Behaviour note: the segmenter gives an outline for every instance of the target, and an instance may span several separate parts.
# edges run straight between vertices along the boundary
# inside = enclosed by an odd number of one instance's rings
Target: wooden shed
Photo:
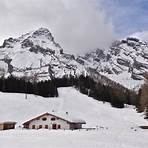
[[[0,130],[4,130],[15,129],[15,126],[16,122],[0,122]]]
[[[143,129],[148,129],[148,126],[138,126]]]

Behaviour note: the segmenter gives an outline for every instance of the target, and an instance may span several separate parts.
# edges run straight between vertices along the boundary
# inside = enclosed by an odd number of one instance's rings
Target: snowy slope
[[[131,107],[130,107],[123,109],[112,108],[108,103],[103,104],[103,103],[96,100],[80,93],[76,90],[75,89],[70,87],[71,88],[59,88],[59,98],[43,98],[39,96],[29,95],[27,100],[25,99],[25,95],[23,94],[0,93],[0,113],[1,111],[0,121],[4,121],[11,120],[18,121],[18,125],[19,125],[23,122],[37,115],[39,115],[45,112],[52,112],[53,110],[58,113],[58,112],[63,113],[69,112],[69,115],[72,116],[79,117],[87,121],[86,127],[94,127],[97,125],[107,126],[112,127],[127,128],[131,126],[137,126],[140,124],[144,123],[143,117],[140,117],[140,114],[137,114],[135,110]],[[119,122],[118,126],[115,122]]]
[[[100,129],[97,131],[57,131],[39,130],[35,131],[31,130],[32,131],[25,130],[19,131],[10,131],[0,132],[0,138],[1,148],[31,148],[101,148],[99,147],[106,148],[147,148],[148,143],[147,139],[148,135],[147,131],[140,131],[142,130],[136,131],[132,130],[128,131],[118,130],[113,131]]]
[[[118,83],[131,90],[138,91],[141,86],[144,82],[143,80],[135,80],[131,78],[131,74],[127,72],[122,72],[121,74],[115,75],[116,74],[101,73],[103,75],[107,77],[113,81],[116,81],[114,82]]]
[[[70,116],[78,117],[84,119],[87,123],[84,127],[94,127],[98,126],[98,130],[88,131],[84,130],[80,131],[66,131],[58,130],[60,131],[38,130],[12,130],[0,132],[0,147],[3,148],[29,148],[68,148],[96,148],[100,147],[107,148],[117,148],[121,147],[126,148],[147,148],[148,144],[147,138],[148,136],[148,132],[138,128],[139,125],[147,125],[148,123],[147,121],[143,119],[142,114],[136,113],[132,106],[122,109],[113,108],[107,103],[104,104],[82,94],[73,88],[69,87],[70,88],[59,88],[59,98],[44,98],[37,96],[32,95],[28,95],[28,99],[26,101],[24,94],[16,94],[0,93],[0,111],[1,115],[0,117],[0,121],[10,120],[14,121],[18,121],[17,126],[21,125],[21,123],[33,117],[48,111],[50,112],[53,110],[57,113],[64,113],[68,111]]]

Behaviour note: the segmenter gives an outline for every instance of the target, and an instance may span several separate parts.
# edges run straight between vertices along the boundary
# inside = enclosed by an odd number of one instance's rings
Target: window
[[[44,121],[46,121],[48,119],[45,117],[41,119]]]
[[[56,120],[53,116],[51,119],[51,121],[55,121]]]
[[[13,128],[15,126],[11,124],[11,125],[8,126],[11,128]]]
[[[45,129],[48,129],[48,125],[45,125]]]
[[[32,129],[35,129],[35,125],[32,125]]]
[[[39,129],[43,128],[42,127],[42,125],[39,125]]]

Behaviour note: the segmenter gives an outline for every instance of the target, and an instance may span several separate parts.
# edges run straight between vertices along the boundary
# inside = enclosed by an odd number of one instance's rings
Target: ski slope
[[[39,96],[28,95],[26,100],[24,94],[0,93],[0,122],[5,121],[17,121],[16,130],[2,131],[0,133],[0,148],[39,148],[96,148],[100,147],[107,148],[148,148],[148,131],[138,128],[138,126],[143,125],[148,125],[148,121],[144,120],[142,114],[138,114],[132,106],[128,106],[123,109],[112,108],[108,102],[104,104],[78,92],[77,90],[71,87],[66,88],[59,88],[59,98],[43,98]],[[73,116],[85,120],[87,124],[83,127],[88,128],[97,127],[97,129],[88,131],[84,129],[79,131],[70,131],[56,130],[58,131],[50,130],[23,130],[18,127],[22,125],[22,123],[31,118],[39,115],[45,112],[53,112],[58,113],[65,114],[65,112],[69,112],[69,116]]]

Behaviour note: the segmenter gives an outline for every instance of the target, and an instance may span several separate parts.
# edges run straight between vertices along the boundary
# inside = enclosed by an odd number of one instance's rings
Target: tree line
[[[144,83],[139,91],[139,99],[138,108],[138,112],[144,112],[145,118],[148,119],[148,73],[145,73],[144,75],[145,79]]]
[[[106,102],[110,102],[113,107],[122,108],[123,108],[125,104],[133,105],[138,106],[139,98],[138,99],[138,94],[122,86],[121,85],[110,80],[107,82],[107,80],[104,80],[104,81],[108,83],[104,83],[102,81],[103,78],[101,76],[101,81],[96,81],[95,82],[94,77],[81,75],[77,77],[70,76],[68,77],[64,76],[64,77],[59,79],[55,79],[56,86],[58,87],[62,87],[73,86],[77,88],[80,92],[89,96],[92,97],[97,100]],[[97,80],[99,79],[98,77]]]
[[[58,95],[57,86],[56,88],[55,82],[50,80],[46,81],[36,82],[27,81],[23,78],[18,78],[11,76],[10,76],[7,78],[1,77],[0,80],[0,91],[4,92],[19,93],[23,93],[39,95],[45,97],[57,97]]]
[[[1,77],[0,80],[0,91],[5,92],[19,93],[23,93],[39,95],[45,97],[57,97],[58,95],[58,87],[64,87],[73,86],[77,89],[82,93],[92,97],[97,100],[106,102],[110,102],[113,107],[123,108],[125,103],[126,104],[130,104],[138,106],[139,105],[139,101],[138,96],[136,93],[131,91],[116,83],[105,80],[103,80],[107,83],[102,83],[103,78],[101,78],[101,81],[95,81],[95,79],[94,78],[90,76],[86,76],[82,75],[74,77],[70,75],[71,76],[65,76],[62,78],[55,78],[51,80],[45,81],[36,82],[34,81],[28,81],[27,82],[25,78],[18,78],[11,76],[6,79],[7,78]],[[98,77],[97,80],[99,79]]]

